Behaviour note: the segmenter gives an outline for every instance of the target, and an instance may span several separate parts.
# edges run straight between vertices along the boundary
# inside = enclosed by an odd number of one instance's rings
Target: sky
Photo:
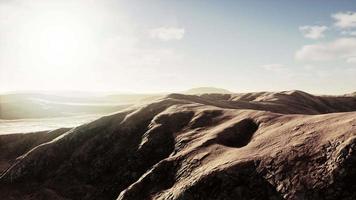
[[[83,91],[111,91],[144,93],[181,91],[194,87],[210,86],[223,88],[236,92],[292,90],[296,89],[318,94],[342,94],[356,91],[356,0],[313,0],[287,1],[283,0],[219,1],[200,0],[192,1],[168,1],[68,0],[0,0],[0,92],[19,91],[53,91],[60,90]]]

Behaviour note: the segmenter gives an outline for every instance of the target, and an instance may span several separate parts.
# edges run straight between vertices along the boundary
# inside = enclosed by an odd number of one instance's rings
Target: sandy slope
[[[333,97],[329,96],[315,96],[299,91],[289,91],[277,93],[213,94],[199,96],[173,94],[139,108],[120,112],[70,130],[59,130],[54,133],[34,133],[30,136],[20,135],[0,136],[2,172],[0,179],[0,199],[356,199],[356,181],[356,98],[352,96]],[[28,148],[17,149],[25,144]]]

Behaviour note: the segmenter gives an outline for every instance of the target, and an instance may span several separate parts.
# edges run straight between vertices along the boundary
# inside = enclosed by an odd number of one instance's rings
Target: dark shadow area
[[[258,128],[258,124],[257,124],[251,119],[245,119],[243,120],[242,120],[236,124],[223,130],[222,132],[218,134],[217,141],[217,143],[225,146],[239,148],[247,145],[250,141],[253,135]]]

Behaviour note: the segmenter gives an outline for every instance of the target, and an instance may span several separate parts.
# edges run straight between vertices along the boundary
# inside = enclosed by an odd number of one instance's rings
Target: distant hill
[[[347,96],[356,97],[356,92],[351,93],[344,95]]]
[[[233,92],[230,91],[222,88],[208,87],[198,87],[196,88],[192,88],[188,90],[181,92],[184,94],[199,94],[212,93],[216,93],[229,94]]]
[[[134,103],[133,100],[129,101],[125,99],[119,102],[118,98],[105,97],[82,96],[84,97],[62,96],[49,94],[29,93],[20,93],[18,94],[12,94],[0,95],[0,119],[19,119],[38,118],[57,117],[74,116],[90,114],[103,114],[118,111],[128,107]]]

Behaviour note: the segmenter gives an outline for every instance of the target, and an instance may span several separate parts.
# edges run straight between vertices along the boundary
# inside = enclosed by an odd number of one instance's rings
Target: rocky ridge
[[[0,135],[1,154],[0,199],[184,199],[356,199],[356,154],[356,98],[352,96],[315,96],[298,90],[272,93],[265,92],[238,94],[210,94],[194,95],[172,94],[147,104],[124,110],[72,129],[60,129],[55,131],[26,134]]]

